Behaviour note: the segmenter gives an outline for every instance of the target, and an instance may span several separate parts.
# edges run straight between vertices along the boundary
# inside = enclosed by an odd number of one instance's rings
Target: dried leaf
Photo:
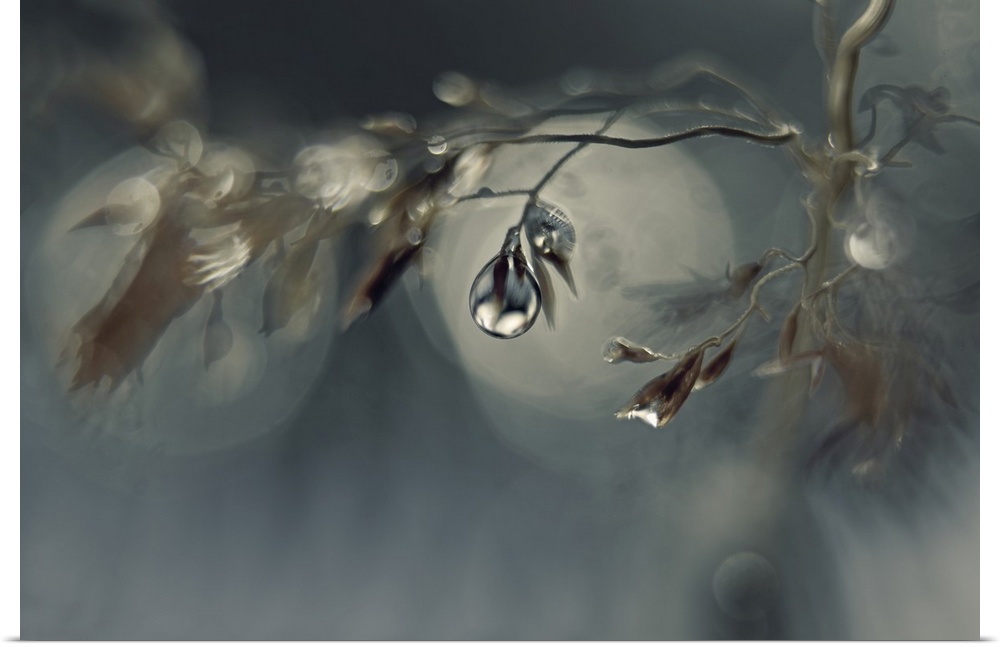
[[[701,350],[690,353],[682,358],[672,370],[652,380],[642,387],[615,415],[620,419],[630,419],[637,418],[656,428],[661,428],[670,422],[679,410],[690,394],[700,372],[704,352]]]
[[[798,315],[801,307],[798,303],[786,317],[779,335],[778,350],[778,357],[781,362],[787,364],[792,354],[792,349],[797,331],[798,321]]]
[[[735,348],[740,338],[735,337],[726,346],[713,356],[711,360],[706,364],[700,373],[693,387],[694,392],[699,390],[715,382],[725,371],[728,367],[734,355]]]
[[[620,336],[609,341],[605,346],[603,353],[604,360],[609,363],[618,363],[622,361],[626,361],[634,363],[645,363],[660,360],[661,356],[650,349],[646,347],[640,346]]]
[[[538,284],[541,291],[541,307],[550,331],[555,329],[555,311],[556,299],[550,276],[544,266],[543,260],[533,247],[531,253],[532,253],[533,267]]]

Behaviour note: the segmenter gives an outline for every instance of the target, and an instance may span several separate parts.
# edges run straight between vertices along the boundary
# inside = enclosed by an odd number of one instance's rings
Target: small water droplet
[[[412,227],[407,230],[406,236],[407,242],[411,245],[418,245],[423,239],[423,233],[420,228],[416,227]]]
[[[371,177],[364,188],[371,192],[380,192],[385,190],[392,186],[398,177],[398,164],[395,159],[389,158],[379,162],[375,167]]]
[[[443,155],[448,149],[448,143],[441,135],[435,135],[428,140],[427,145],[429,152],[434,155]]]
[[[476,192],[476,196],[482,198],[488,198],[493,197],[497,194],[494,190],[489,187],[483,186]]]
[[[476,93],[475,83],[469,78],[457,72],[445,72],[438,76],[433,82],[433,92],[440,101],[449,105],[458,107],[466,105],[475,99]]]
[[[531,271],[521,250],[519,227],[509,229],[502,251],[487,263],[474,280],[470,293],[469,304],[474,321],[481,330],[494,337],[508,339],[522,335],[529,330],[536,320],[540,311],[541,295],[539,284]]]
[[[540,200],[532,200],[526,205],[523,220],[526,235],[530,243],[537,253],[544,257],[554,258],[567,263],[572,257],[576,243],[576,235],[575,228],[565,213],[556,207]]]

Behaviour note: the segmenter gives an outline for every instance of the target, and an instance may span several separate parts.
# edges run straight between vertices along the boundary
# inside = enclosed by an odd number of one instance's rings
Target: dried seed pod
[[[798,321],[798,314],[801,308],[800,304],[796,304],[784,321],[779,337],[778,346],[778,357],[782,364],[788,365],[791,357],[793,345],[797,331]]]
[[[556,298],[555,293],[551,279],[541,259],[533,248],[532,251],[532,266],[541,291],[541,307],[550,331],[555,329],[555,312]]]
[[[739,266],[730,272],[727,266],[727,277],[730,281],[730,285],[727,291],[727,296],[733,300],[738,299],[743,296],[746,290],[753,281],[759,275],[763,268],[761,264],[756,262],[752,262]]]
[[[690,394],[701,370],[704,350],[698,350],[683,357],[672,370],[655,378],[642,387],[615,415],[620,419],[631,419],[636,418],[656,428],[661,428],[671,421]]]
[[[469,297],[470,311],[477,326],[486,333],[497,338],[508,339],[522,335],[529,330],[537,318],[542,297],[538,281],[528,265],[521,248],[519,226],[509,228],[501,252],[487,263],[474,280]]]
[[[694,385],[692,390],[697,391],[713,383],[725,372],[732,360],[739,337],[735,337],[706,364],[700,373]]]
[[[576,235],[575,228],[569,218],[563,211],[552,205],[534,198],[526,205],[523,217],[524,228],[530,245],[542,257],[555,263],[568,263],[572,257],[576,243]]]
[[[620,336],[609,341],[605,346],[603,353],[604,360],[609,363],[618,363],[622,361],[626,361],[636,363],[645,363],[660,360],[661,356],[650,349],[646,347],[640,346]]]

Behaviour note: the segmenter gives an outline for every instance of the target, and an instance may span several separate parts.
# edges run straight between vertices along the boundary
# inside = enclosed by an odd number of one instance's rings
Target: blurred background
[[[743,263],[773,243],[799,249],[806,243],[800,201],[808,189],[780,153],[731,141],[702,140],[655,151],[587,151],[552,184],[550,197],[572,214],[582,237],[577,300],[560,287],[555,331],[540,323],[525,337],[503,343],[478,333],[467,312],[468,287],[513,217],[502,202],[457,210],[431,246],[437,259],[423,284],[411,273],[367,320],[341,333],[335,321],[336,293],[324,298],[317,326],[300,339],[255,336],[260,321],[234,307],[247,344],[268,356],[266,365],[232,367],[223,397],[203,397],[219,385],[163,369],[138,396],[107,412],[80,413],[52,380],[54,336],[100,296],[128,246],[106,233],[66,234],[86,204],[143,163],[134,145],[167,119],[186,117],[209,138],[288,159],[322,128],[394,109],[422,119],[445,111],[432,90],[440,72],[456,71],[513,88],[557,80],[570,69],[638,71],[692,51],[708,52],[750,78],[810,134],[823,133],[823,64],[815,48],[813,4],[802,0],[558,2],[135,2],[39,0],[22,6],[21,230],[22,234],[21,637],[27,639],[883,639],[975,638],[979,628],[978,293],[978,130],[950,128],[938,134],[946,153],[912,152],[913,170],[886,183],[914,227],[915,281],[931,273],[975,285],[974,306],[918,310],[921,324],[940,333],[927,355],[947,366],[967,417],[918,445],[894,482],[862,485],[824,472],[775,481],[753,461],[755,432],[769,421],[767,381],[748,376],[773,350],[777,332],[758,324],[726,378],[690,403],[666,430],[613,420],[611,413],[661,367],[606,365],[600,358],[601,341],[621,333],[666,351],[684,346],[693,331],[670,327],[670,312],[632,287],[722,276],[727,262]],[[858,90],[880,84],[946,86],[954,112],[979,117],[978,3],[907,1],[864,55]],[[551,159],[518,151],[498,160],[488,180],[495,189],[544,172]],[[201,347],[200,328],[180,320],[149,360],[165,367]],[[329,271],[342,292],[355,276],[359,254],[351,237],[332,254]],[[805,425],[823,428],[841,404],[831,389],[816,401]],[[835,14],[842,29],[865,5],[848,1]],[[244,281],[249,294],[266,279],[250,274]]]

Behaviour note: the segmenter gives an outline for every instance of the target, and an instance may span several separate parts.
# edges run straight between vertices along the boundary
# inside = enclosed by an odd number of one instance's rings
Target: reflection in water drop
[[[571,259],[576,243],[576,233],[575,228],[563,211],[552,205],[539,200],[532,200],[526,205],[523,218],[525,231],[529,241],[535,251],[544,257],[552,257],[565,262]]]
[[[159,192],[151,182],[141,177],[132,177],[121,182],[112,189],[108,196],[107,202],[106,223],[111,226],[114,233],[121,235],[130,235],[140,232],[150,224],[159,212],[161,204],[161,200]]]
[[[519,336],[528,331],[536,320],[540,310],[541,294],[538,283],[528,266],[520,246],[519,227],[513,227],[508,231],[506,240],[500,254],[493,258],[481,271],[474,281],[469,298],[470,309],[474,320],[478,327],[491,336],[507,339]]]
[[[448,142],[441,136],[437,135],[430,138],[427,143],[429,152],[434,155],[443,155],[448,149]]]
[[[445,72],[438,76],[433,82],[433,91],[436,97],[441,101],[452,106],[463,106],[475,99],[476,91],[474,82],[466,76],[456,72]]]

